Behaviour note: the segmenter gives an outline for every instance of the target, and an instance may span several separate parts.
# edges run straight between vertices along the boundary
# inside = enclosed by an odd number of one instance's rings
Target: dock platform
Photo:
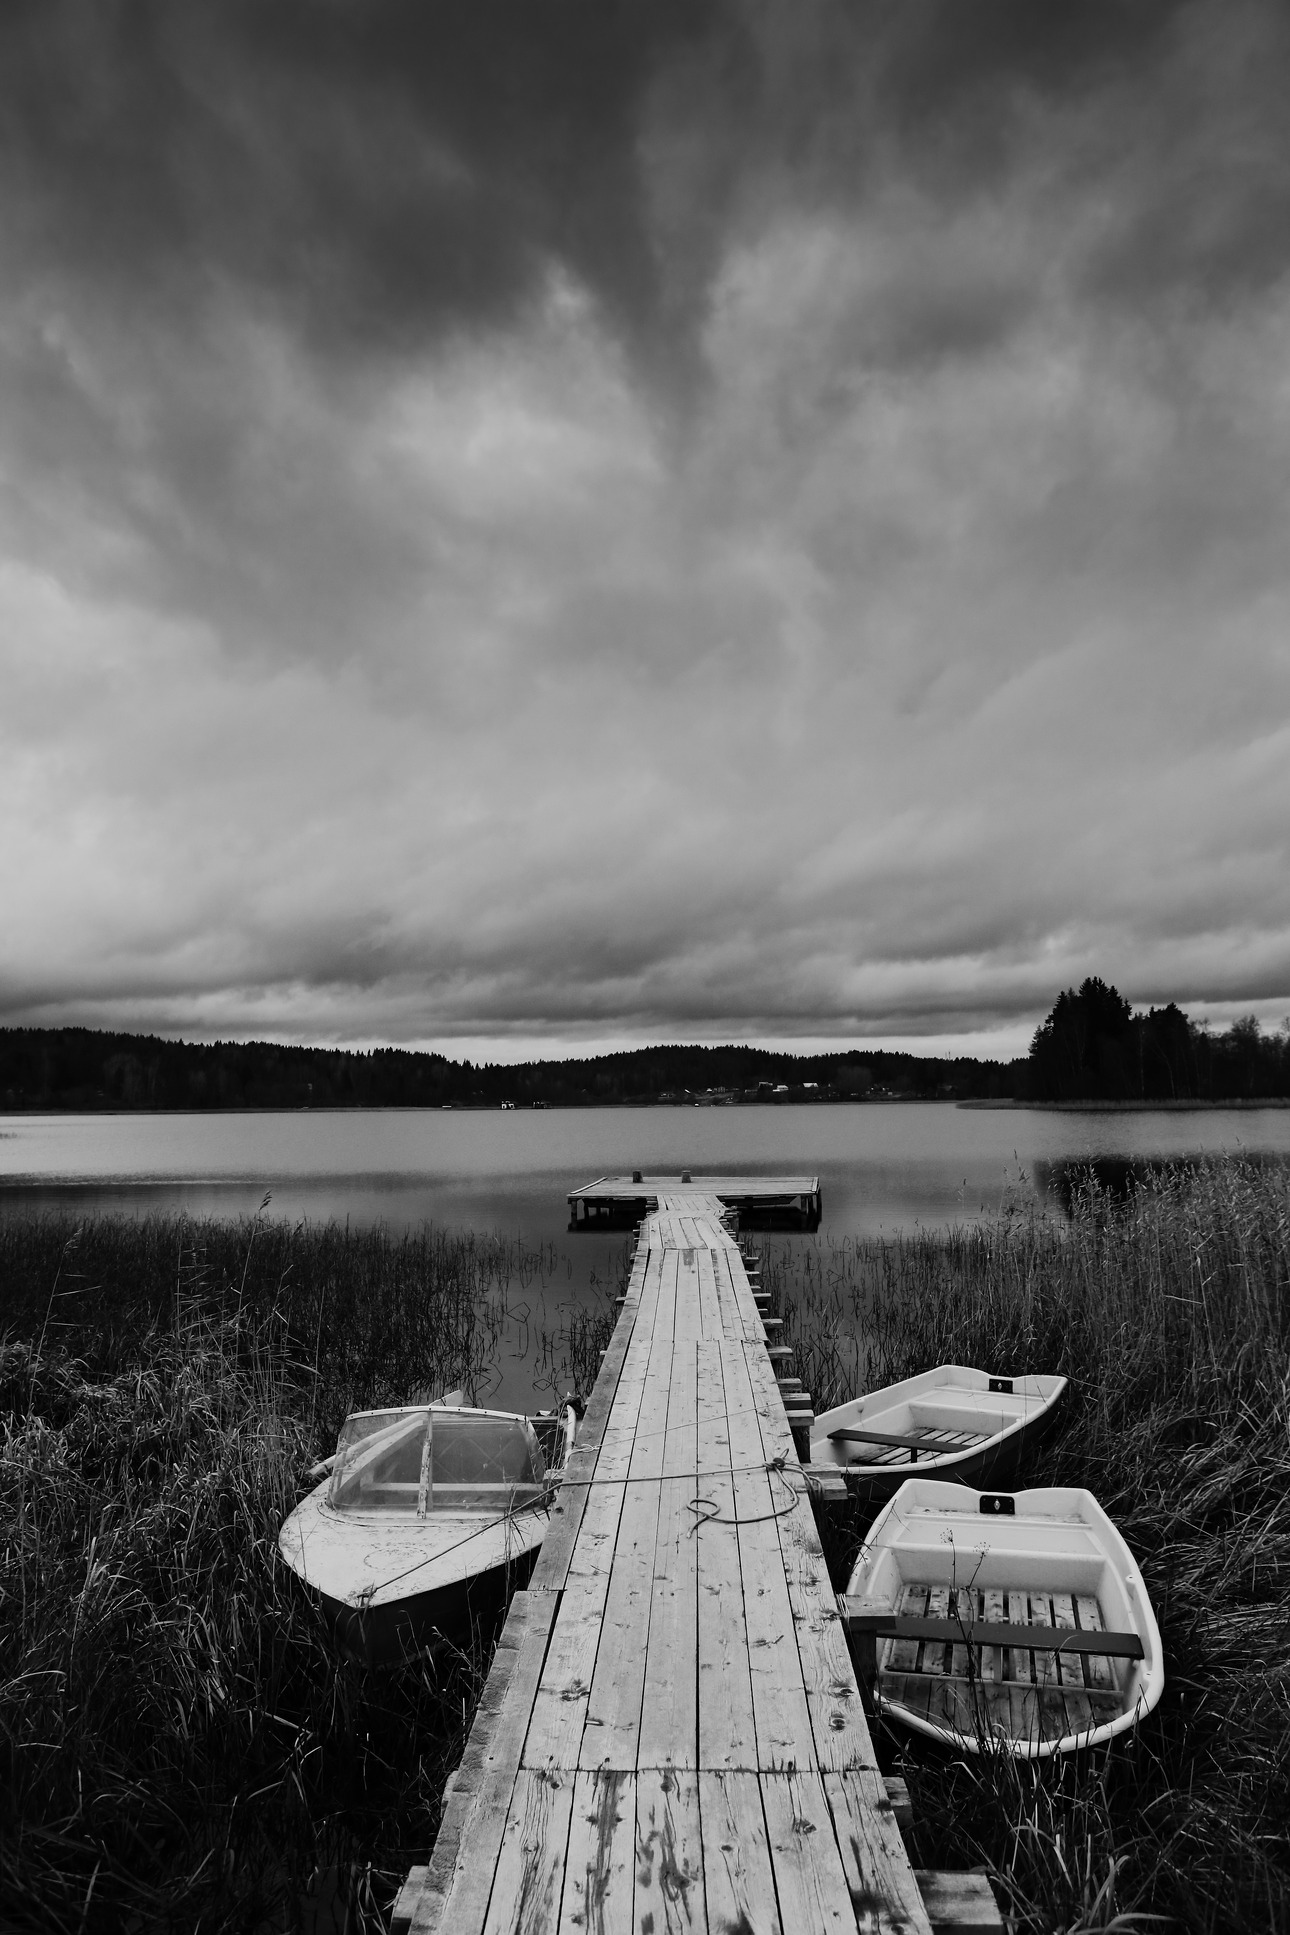
[[[777,1226],[798,1229],[818,1229],[823,1206],[819,1176],[662,1175],[637,1170],[626,1176],[604,1176],[569,1192],[570,1229],[634,1225],[656,1210],[663,1199],[683,1195],[714,1199],[720,1208],[737,1213],[743,1227]]]
[[[393,1929],[421,1935],[727,1935],[807,1935],[808,1930],[929,1935],[939,1878],[914,1874],[879,1767],[759,1312],[723,1202],[697,1183],[660,1188],[643,1226],[624,1301],[528,1590],[515,1596],[429,1864],[411,1871],[395,1909]]]

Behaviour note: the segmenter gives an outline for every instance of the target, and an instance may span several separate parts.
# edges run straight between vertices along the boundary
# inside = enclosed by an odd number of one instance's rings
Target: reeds
[[[1062,1372],[1072,1380],[1059,1430],[1024,1483],[1087,1485],[1117,1521],[1140,1561],[1165,1640],[1167,1687],[1158,1711],[1111,1753],[1023,1767],[1003,1756],[955,1763],[892,1735],[884,1750],[899,1757],[914,1796],[920,1851],[928,1865],[987,1866],[1017,1926],[1036,1930],[1146,1926],[1150,1915],[1193,1930],[1290,1927],[1290,1188],[1285,1171],[1226,1159],[1150,1177],[1120,1202],[1090,1182],[1074,1196],[1068,1225],[1017,1213],[953,1233],[768,1254],[765,1277],[779,1280],[786,1325],[818,1407],[949,1360],[997,1372]]]
[[[552,1260],[493,1239],[191,1223],[157,1218],[69,1227],[38,1218],[0,1224],[0,1307],[13,1327],[0,1347],[0,1916],[4,1928],[91,1931],[297,1927],[307,1905],[334,1894],[352,1929],[377,1929],[406,1870],[434,1838],[441,1795],[487,1671],[488,1635],[463,1652],[442,1648],[377,1678],[348,1662],[276,1553],[277,1532],[346,1409],[484,1374],[512,1284],[528,1285]],[[595,1358],[591,1325],[574,1348]]]

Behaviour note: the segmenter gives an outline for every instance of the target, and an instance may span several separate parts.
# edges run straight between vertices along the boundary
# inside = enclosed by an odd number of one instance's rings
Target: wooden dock
[[[516,1594],[428,1867],[413,1869],[396,1905],[393,1929],[445,1935],[627,1935],[801,1935],[817,1930],[926,1935],[937,1927],[1002,1927],[984,1884],[956,1892],[911,1868],[875,1752],[757,1306],[721,1201],[693,1185],[663,1191],[643,1227],[623,1306],[528,1591]]]
[[[568,1193],[571,1230],[603,1224],[634,1225],[656,1210],[662,1200],[683,1195],[715,1199],[720,1207],[738,1214],[745,1224],[808,1229],[819,1228],[823,1199],[818,1175],[663,1175],[636,1170],[629,1175],[603,1176]]]

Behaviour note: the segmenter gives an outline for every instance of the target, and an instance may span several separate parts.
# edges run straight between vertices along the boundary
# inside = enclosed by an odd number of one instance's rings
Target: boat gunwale
[[[1140,1681],[1131,1700],[1127,1688],[1120,1695],[1120,1711],[1090,1729],[1068,1732],[1051,1740],[1023,1739],[994,1726],[983,1740],[981,1733],[966,1734],[943,1722],[938,1724],[882,1692],[880,1676],[877,1685],[877,1711],[953,1750],[977,1753],[1006,1752],[1019,1759],[1038,1759],[1097,1746],[1131,1729],[1157,1706],[1165,1685],[1163,1645],[1156,1617],[1137,1562],[1121,1531],[1091,1491],[1080,1487],[1033,1487],[1011,1494],[1015,1512],[990,1517],[966,1503],[973,1496],[970,1488],[929,1475],[908,1478],[880,1510],[864,1539],[848,1582],[846,1597],[866,1600],[873,1610],[875,1595],[866,1591],[860,1575],[886,1550],[898,1568],[899,1545],[883,1536],[891,1524],[911,1525],[915,1510],[926,1523],[950,1519],[962,1524],[973,1521],[1000,1531],[1058,1524],[1081,1526],[1094,1542],[1096,1554],[1116,1577],[1129,1609],[1129,1625],[1142,1641],[1143,1658],[1134,1664]],[[1025,1503],[1043,1498],[1051,1502],[1047,1511]],[[1039,1565],[1056,1554],[1035,1553]],[[1062,1630],[1039,1626],[1037,1632]],[[1032,1646],[1031,1651],[1059,1650]]]

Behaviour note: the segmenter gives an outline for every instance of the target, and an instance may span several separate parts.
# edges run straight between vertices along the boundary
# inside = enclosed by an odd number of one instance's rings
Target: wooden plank
[[[578,1762],[579,1767],[632,1768],[636,1765],[652,1600],[665,1430],[674,1346],[669,1329],[655,1331],[641,1402],[622,1510],[616,1530],[611,1571]]]
[[[523,1626],[513,1663],[509,1665],[504,1696],[483,1737],[473,1794],[463,1787],[460,1801],[453,1796],[454,1830],[437,1838],[418,1905],[409,1925],[413,1935],[453,1935],[458,1928],[477,1928],[482,1924],[501,1845],[504,1824],[555,1613],[555,1595],[530,1592],[513,1600],[508,1627],[520,1600],[525,1601],[518,1623]]]
[[[651,1328],[654,1312],[643,1310],[633,1335],[610,1421],[606,1425],[549,1646],[546,1667],[537,1692],[523,1763],[526,1767],[571,1770],[577,1768],[613,1567],[613,1560],[652,1345]]]
[[[965,1677],[967,1644],[991,1654],[1001,1647],[1018,1648],[1027,1637],[1034,1642],[1038,1622],[1016,1623],[995,1623],[968,1616],[938,1615],[919,1616],[882,1610],[851,1611],[852,1606],[869,1608],[871,1602],[844,1598],[840,1601],[843,1621],[854,1633],[871,1632],[880,1637],[921,1639],[928,1643],[949,1643],[955,1655],[963,1654],[963,1665],[953,1665],[947,1670]],[[1048,1678],[1056,1679],[1056,1661],[1065,1660],[1075,1669],[1080,1656],[1092,1653],[1132,1659],[1142,1658],[1142,1638],[1134,1631],[1090,1633],[1073,1629],[1056,1634],[1050,1624],[1040,1629],[1053,1640],[1043,1653],[1053,1664]]]
[[[637,1768],[698,1768],[698,1548],[691,1502],[706,1481],[698,1481],[697,1386],[697,1345],[682,1340],[673,1344],[672,1382],[669,1393],[648,1639]]]
[[[780,1546],[777,1513],[794,1509],[796,1501],[785,1493],[786,1480],[767,1474],[765,1449],[748,1367],[749,1348],[741,1342],[720,1346],[734,1487],[745,1620],[748,1638],[759,1767],[763,1770],[816,1764],[813,1731],[803,1678],[792,1604]]]
[[[1088,1686],[1102,1692],[1116,1692],[1118,1688],[1112,1663],[1108,1656],[1092,1654],[1085,1657],[1085,1678]],[[1102,1631],[1104,1624],[1096,1598],[1089,1596],[1077,1596],[1075,1600],[1076,1614],[1080,1627],[1087,1631]]]
[[[1034,1675],[1030,1652],[1027,1647],[1008,1641],[1010,1678],[1019,1683],[1033,1682]],[[1009,1622],[1015,1628],[1029,1625],[1029,1602],[1027,1593],[1010,1591],[1007,1596]]]
[[[845,1871],[819,1773],[812,1768],[798,1772],[761,1773],[760,1786],[781,1918],[787,1931],[812,1931],[812,1935],[833,1931],[854,1935],[856,1923]]]
[[[702,1317],[697,1292],[697,1283],[693,1265],[687,1267],[683,1261],[685,1252],[677,1250],[669,1252],[676,1289],[674,1295],[675,1306],[674,1337],[688,1341],[697,1341],[703,1333]]]
[[[784,1935],[777,1902],[760,1786],[755,1772],[702,1772],[698,1777],[706,1907],[710,1931],[737,1931],[739,1935]],[[791,1935],[805,1935],[805,1927],[791,1930]]]
[[[1002,1640],[996,1644],[982,1644],[980,1651],[980,1674],[984,1682],[1001,1682],[1005,1676]],[[983,1593],[983,1622],[1002,1625],[1005,1621],[1005,1601],[1003,1592],[996,1588],[987,1588]]]
[[[627,1308],[620,1317],[578,1431],[577,1443],[571,1456],[531,1580],[533,1589],[558,1590],[564,1583],[585,1510],[603,1436],[638,1322],[653,1320],[641,1310]],[[653,1259],[648,1257],[642,1272],[642,1305],[649,1301],[656,1284]]]
[[[543,1770],[519,1772],[505,1817],[502,1841],[483,1935],[552,1935],[558,1926],[575,1784],[571,1775]],[[454,1935],[479,1923],[462,1920],[445,1921],[446,1935]]]
[[[887,1641],[885,1654],[880,1660],[885,1671],[898,1674],[909,1674],[917,1671],[920,1657],[920,1641],[915,1637],[895,1637]],[[897,1614],[920,1618],[925,1612],[928,1596],[927,1587],[915,1584],[908,1584],[902,1587],[897,1603]]]
[[[926,1717],[933,1723],[945,1728],[958,1739],[969,1740],[977,1735],[977,1715],[972,1689],[965,1681],[946,1674],[942,1676],[933,1675],[928,1680],[929,1692]]]
[[[815,1764],[829,1769],[876,1768],[877,1762],[824,1553],[802,1479],[788,1468],[768,1472],[766,1486],[774,1538],[765,1542],[772,1571],[776,1555],[786,1583],[801,1678],[811,1725]],[[762,1372],[755,1352],[728,1353],[742,1368],[741,1405],[745,1389],[757,1423],[757,1440],[766,1464],[782,1455],[783,1429],[774,1416],[778,1396],[764,1385],[760,1393],[754,1388]]]
[[[737,1472],[734,1477],[734,1504],[737,1517],[743,1597],[759,1767],[764,1770],[817,1765],[810,1709],[802,1676],[795,1624],[773,1517],[774,1505],[765,1473]]]
[[[875,1769],[824,1773],[823,1782],[858,1929],[865,1935],[931,1935],[931,1924],[907,1855],[887,1785]]]
[[[559,1926],[567,1930],[587,1931],[587,1935],[610,1935],[613,1930],[626,1935],[632,1929],[637,1805],[635,1774],[603,1767],[595,1771],[580,1771],[575,1779]]]
[[[704,1337],[719,1337],[723,1335],[722,1313],[717,1291],[716,1275],[712,1252],[705,1246],[694,1251],[701,1330]]]
[[[958,1588],[951,1596],[951,1615],[960,1632],[970,1632],[973,1625],[976,1608],[974,1591],[969,1588]],[[963,1678],[969,1674],[969,1646],[964,1640],[952,1644],[949,1672],[952,1676]]]
[[[1083,1690],[1084,1678],[1081,1659],[1065,1649],[1067,1642],[1063,1639],[1063,1649],[1058,1651],[1057,1660],[1058,1676],[1065,1695],[1068,1688]],[[1073,1598],[1070,1594],[1053,1593],[1051,1597],[1054,1625],[1065,1634],[1076,1632],[1077,1626]]]
[[[929,1871],[914,1870],[933,1935],[1003,1935],[1007,1927],[987,1876],[982,1874]]]
[[[721,1311],[722,1334],[729,1337],[746,1335],[746,1315],[739,1296],[739,1287],[743,1274],[737,1251],[732,1244],[719,1252],[716,1272],[718,1292]]]
[[[951,1590],[947,1587],[933,1586],[928,1590],[927,1619],[938,1624],[943,1629],[943,1637],[926,1637],[923,1642],[920,1671],[926,1674],[943,1675],[949,1667],[950,1636],[955,1628],[947,1625]]]
[[[700,1470],[695,1496],[702,1508],[696,1515],[698,1640],[699,1766],[704,1769],[757,1768],[757,1738],[753,1715],[749,1644],[745,1623],[743,1590],[720,1345],[717,1339],[697,1346],[698,1447]]]
[[[637,1775],[634,1928],[648,1935],[707,1935],[710,1925],[715,1935],[729,1925],[709,1922],[705,1900],[699,1779],[696,1773],[664,1768],[644,1770]]]
[[[911,1462],[917,1462],[917,1454],[921,1451],[939,1456],[985,1442],[987,1434],[964,1434],[962,1443],[939,1443],[932,1440],[930,1428],[910,1433],[898,1433],[864,1429],[857,1427],[838,1427],[828,1433],[829,1441],[840,1444],[870,1444],[887,1447],[908,1448],[914,1453]]]

